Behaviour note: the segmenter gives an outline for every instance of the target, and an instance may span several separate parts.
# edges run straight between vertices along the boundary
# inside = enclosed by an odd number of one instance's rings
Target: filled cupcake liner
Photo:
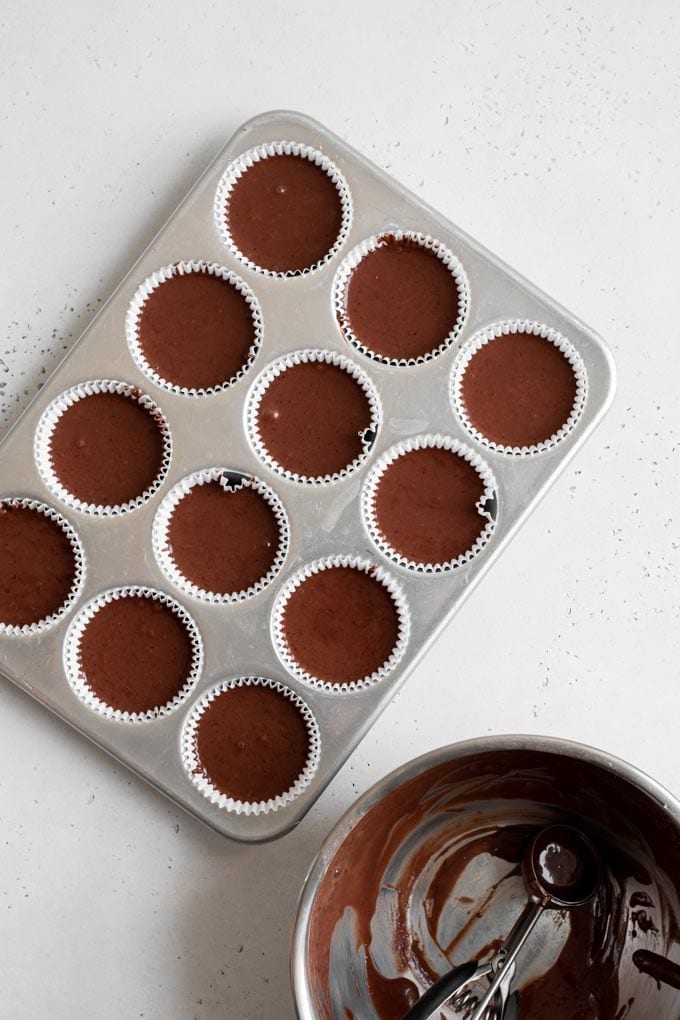
[[[538,454],[551,449],[571,432],[579,421],[587,400],[588,384],[586,369],[581,357],[569,340],[556,330],[536,321],[520,320],[501,320],[478,332],[464,345],[453,367],[450,390],[455,411],[465,428],[477,442],[498,453],[523,457]],[[540,336],[554,344],[564,355],[572,367],[576,382],[576,393],[571,413],[563,426],[547,439],[538,444],[520,447],[503,445],[490,440],[474,427],[468,416],[462,393],[463,377],[468,366],[477,352],[488,343],[499,337],[519,332]]]
[[[176,262],[160,268],[147,277],[138,288],[127,311],[125,326],[128,348],[137,367],[156,385],[170,392],[185,396],[207,396],[227,390],[243,377],[252,365],[263,342],[264,328],[261,307],[252,289],[237,275],[219,264],[199,259],[190,259]],[[252,316],[254,338],[244,365],[230,378],[215,386],[191,388],[179,385],[163,378],[148,362],[139,336],[139,323],[146,301],[155,290],[173,276],[201,273],[217,277],[232,285],[246,300]]]
[[[45,617],[30,624],[17,625],[0,622],[0,635],[11,636],[30,636],[46,631],[63,618],[82,594],[86,574],[85,556],[81,542],[76,531],[64,517],[49,505],[35,499],[23,497],[0,497],[0,509],[7,507],[22,507],[36,511],[58,524],[68,539],[74,553],[74,577],[72,587],[63,604],[59,609]]]
[[[336,256],[348,236],[352,221],[353,209],[350,190],[342,173],[330,159],[318,150],[301,143],[282,140],[263,144],[247,151],[229,165],[220,180],[215,197],[214,210],[216,225],[220,236],[234,257],[250,269],[268,277],[285,278],[304,276],[322,267]],[[230,194],[237,180],[254,164],[271,156],[292,155],[307,159],[322,169],[332,180],[338,192],[341,205],[341,224],[336,241],[324,257],[305,269],[278,271],[270,270],[258,265],[241,252],[233,240],[228,225],[226,213]]]
[[[492,537],[498,517],[498,487],[492,471],[480,456],[468,446],[449,436],[438,434],[429,434],[413,438],[396,444],[383,455],[372,470],[364,486],[361,496],[361,510],[365,526],[371,539],[382,554],[401,567],[411,571],[430,574],[443,574],[467,564],[481,552]],[[380,481],[388,467],[402,456],[413,451],[431,448],[447,450],[460,456],[472,466],[480,477],[484,487],[483,493],[476,505],[481,517],[486,519],[487,523],[471,547],[454,559],[445,562],[429,563],[410,560],[391,546],[381,531],[377,520],[376,501]]]
[[[362,241],[345,257],[336,274],[333,284],[332,301],[335,318],[346,341],[365,356],[383,364],[399,367],[411,367],[426,363],[448,350],[460,336],[468,316],[470,301],[470,286],[463,266],[454,254],[442,243],[429,235],[420,232],[394,229],[370,237]],[[446,338],[435,348],[425,354],[408,358],[392,358],[374,351],[360,340],[354,333],[346,309],[346,293],[352,274],[363,258],[385,245],[387,237],[398,240],[407,239],[415,242],[435,254],[450,271],[456,283],[458,292],[458,313],[456,321]]]
[[[327,349],[304,349],[281,357],[267,366],[255,381],[248,395],[245,406],[245,422],[247,435],[254,452],[269,468],[290,480],[310,484],[323,484],[338,481],[350,475],[364,463],[370,454],[382,424],[382,407],[376,386],[366,372],[345,356]],[[259,407],[266,390],[275,379],[291,367],[310,362],[321,362],[339,367],[348,373],[361,387],[367,397],[371,414],[371,420],[362,437],[364,451],[344,468],[337,472],[314,476],[301,474],[288,470],[271,456],[260,433],[258,422]]]
[[[214,805],[229,812],[249,816],[265,815],[288,805],[307,789],[318,767],[321,750],[321,740],[319,726],[310,708],[299,695],[280,682],[258,676],[243,676],[229,680],[225,680],[205,693],[192,708],[184,724],[181,739],[181,751],[182,761],[187,774],[194,786]],[[217,788],[203,771],[198,752],[197,741],[198,726],[202,716],[211,703],[223,693],[241,687],[254,685],[265,686],[284,695],[298,708],[305,721],[309,737],[309,750],[305,767],[291,787],[285,792],[265,801],[254,802],[237,800]]]
[[[65,673],[70,686],[80,701],[97,714],[111,720],[127,723],[145,723],[167,716],[185,702],[194,689],[202,673],[204,657],[203,642],[198,628],[193,618],[181,604],[163,592],[149,587],[132,585],[109,589],[89,601],[70,624],[64,643],[63,657]],[[80,660],[80,642],[87,626],[102,607],[116,600],[129,597],[149,597],[170,608],[185,625],[192,645],[192,666],[183,687],[169,702],[142,713],[125,711],[113,708],[100,699],[88,685]]]
[[[271,487],[256,477],[240,471],[220,466],[198,470],[186,476],[171,489],[161,503],[155,516],[152,528],[152,545],[157,562],[165,575],[174,585],[187,594],[204,602],[219,605],[232,604],[242,602],[256,595],[270,585],[280,571],[287,556],[290,537],[288,516],[281,500]],[[217,481],[225,488],[250,488],[262,495],[274,512],[279,531],[279,547],[272,565],[265,575],[247,589],[229,593],[216,593],[200,587],[185,576],[173,560],[169,546],[168,530],[173,513],[183,498],[195,487]]]
[[[54,399],[44,411],[38,423],[34,440],[34,455],[39,473],[45,484],[56,497],[67,506],[84,513],[99,516],[116,516],[136,509],[150,500],[163,484],[170,466],[172,455],[172,439],[169,424],[164,414],[151,398],[133,385],[121,381],[106,379],[95,379],[74,385]],[[139,405],[148,410],[156,422],[163,439],[163,454],[160,468],[154,481],[143,493],[123,504],[107,505],[84,502],[64,487],[55,471],[52,461],[51,446],[53,433],[57,423],[66,410],[82,398],[101,393],[121,394],[137,401]]]
[[[401,585],[384,569],[370,560],[354,555],[337,555],[317,560],[298,570],[279,591],[273,606],[271,621],[271,637],[276,652],[283,665],[295,678],[316,688],[336,694],[365,690],[374,686],[389,676],[403,657],[410,639],[411,617],[407,600]],[[396,608],[399,622],[399,633],[391,655],[379,668],[369,675],[351,682],[338,684],[323,680],[311,674],[300,666],[290,650],[285,633],[284,622],[285,608],[291,596],[307,578],[332,567],[348,567],[362,571],[382,583],[392,597]]]

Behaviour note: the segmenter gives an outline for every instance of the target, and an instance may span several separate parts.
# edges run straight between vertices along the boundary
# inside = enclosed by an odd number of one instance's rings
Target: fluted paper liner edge
[[[278,474],[290,480],[307,484],[326,484],[339,481],[349,476],[362,466],[370,455],[383,423],[382,407],[377,388],[368,374],[353,361],[340,353],[327,349],[310,349],[292,352],[279,358],[267,366],[253,383],[245,404],[245,428],[251,447],[260,460]],[[258,421],[260,405],[266,391],[273,381],[288,369],[301,364],[321,362],[341,368],[357,382],[365,394],[370,408],[371,421],[365,432],[369,433],[370,439],[363,439],[364,448],[361,454],[345,467],[339,471],[322,475],[305,475],[285,468],[269,452],[260,432]]]
[[[277,594],[272,611],[271,622],[271,633],[275,651],[283,665],[297,679],[315,688],[336,694],[360,691],[373,687],[392,673],[403,657],[410,639],[411,621],[409,606],[403,589],[388,571],[371,560],[353,555],[338,555],[316,560],[299,569],[284,585]],[[370,675],[345,683],[333,683],[314,676],[299,665],[291,652],[285,635],[284,620],[285,608],[291,596],[306,579],[321,571],[335,567],[352,568],[366,573],[382,584],[392,597],[399,621],[399,633],[392,652],[386,661]]]
[[[321,750],[321,738],[318,724],[311,710],[302,697],[284,684],[262,676],[243,676],[223,681],[204,693],[193,706],[183,726],[181,738],[181,755],[184,768],[191,782],[210,802],[220,808],[236,814],[255,816],[271,813],[284,807],[299,797],[309,785],[318,767]],[[283,793],[264,801],[254,802],[237,800],[215,786],[202,768],[198,752],[197,741],[198,726],[202,716],[211,703],[222,694],[239,687],[255,685],[265,686],[282,694],[290,700],[300,712],[306,724],[309,738],[309,749],[305,766],[291,787]]]
[[[464,345],[453,366],[450,389],[454,410],[468,433],[478,442],[497,453],[520,457],[529,457],[552,449],[572,432],[578,423],[583,412],[588,397],[588,382],[586,369],[581,357],[569,340],[555,329],[539,322],[528,320],[502,320],[480,330]],[[540,443],[522,447],[499,444],[489,439],[474,426],[468,416],[462,394],[463,378],[467,368],[477,352],[495,339],[518,332],[527,333],[544,338],[555,345],[563,354],[572,367],[576,383],[576,393],[571,412],[567,420],[558,431]]]
[[[117,722],[138,724],[150,722],[168,715],[186,702],[202,675],[204,656],[203,642],[199,629],[190,613],[176,600],[162,591],[150,587],[137,585],[125,585],[106,590],[89,601],[70,624],[64,643],[64,668],[69,685],[81,702],[93,711],[106,718]],[[80,642],[88,625],[102,607],[118,599],[130,597],[147,598],[157,600],[172,610],[185,626],[192,646],[192,665],[183,686],[169,702],[144,712],[131,712],[111,707],[101,700],[88,685],[79,656]]]

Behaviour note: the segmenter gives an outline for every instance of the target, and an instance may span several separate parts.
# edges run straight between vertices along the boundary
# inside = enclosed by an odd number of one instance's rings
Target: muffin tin
[[[8,677],[171,798],[225,835],[248,842],[280,837],[302,818],[425,651],[604,414],[613,394],[614,367],[605,345],[592,331],[315,121],[294,112],[261,115],[245,124],[224,147],[43,388],[0,447],[0,498],[23,497],[46,504],[67,520],[82,545],[86,571],[75,600],[51,626],[22,634],[0,633],[0,669]],[[189,694],[170,712],[136,723],[99,714],[69,684],[65,640],[69,626],[87,602],[115,589],[139,587],[158,591],[180,604],[195,622],[203,642],[202,670]],[[194,712],[213,688],[247,677],[260,677],[286,688],[304,703],[319,730],[314,769],[291,797],[268,811],[235,810],[227,797],[208,797],[183,763],[182,748]],[[257,590],[237,600],[206,601],[165,571],[154,552],[154,518],[171,491],[185,479],[216,467],[257,479],[275,493],[289,526],[285,559]],[[172,453],[159,484],[134,507],[114,514],[95,514],[65,498],[40,469],[43,415],[63,395],[98,381],[121,381],[144,393],[165,417]],[[367,377],[379,400],[379,421],[365,456],[337,478],[313,482],[280,472],[257,451],[248,419],[249,397],[257,393],[257,381],[275,362],[296,352],[321,350],[350,361]],[[585,383],[578,415],[553,443],[521,455],[485,444],[464,424],[455,402],[456,369],[475,335],[505,323],[540,327],[566,338],[583,367]],[[276,602],[305,568],[326,560],[367,564],[399,591],[406,625],[392,667],[371,684],[334,688],[309,682],[277,649]],[[242,281],[258,312],[256,350],[243,372],[228,387],[193,395],[151,378],[125,336],[138,313],[140,296],[179,264],[216,265]],[[437,355],[407,365],[372,357],[342,334],[337,314],[338,289],[348,266],[373,238],[401,233],[436,241],[460,270],[462,319]],[[485,504],[495,523],[475,553],[442,570],[421,570],[378,547],[368,515],[370,475],[396,447],[411,448],[421,437],[431,437],[481,464],[494,495]],[[273,152],[319,152],[344,183],[342,234],[330,254],[308,272],[290,275],[261,272],[238,254],[215,213],[243,156],[261,147]]]

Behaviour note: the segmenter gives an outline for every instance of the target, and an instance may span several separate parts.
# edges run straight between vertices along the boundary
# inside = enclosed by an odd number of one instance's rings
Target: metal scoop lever
[[[515,960],[545,909],[572,909],[582,905],[594,896],[600,880],[600,862],[597,852],[588,838],[577,830],[565,825],[554,825],[539,832],[529,844],[522,861],[523,878],[530,898],[499,954],[496,973],[486,993],[468,1020],[486,1020],[488,1007],[502,983],[506,970],[515,964]]]
[[[547,905],[545,901],[530,901],[520,916],[509,936],[504,946],[500,951],[496,972],[487,991],[470,1016],[468,1020],[487,1020],[487,1009],[507,978],[508,992],[510,979],[514,976],[516,958]],[[501,1011],[498,1017],[507,1020],[509,1013]],[[507,998],[507,993],[502,997],[501,1010]]]
[[[515,973],[517,957],[545,909],[573,909],[589,901],[595,894],[600,882],[601,865],[596,849],[586,836],[568,825],[553,825],[537,833],[526,848],[522,861],[522,873],[529,900],[495,959],[486,964],[468,963],[456,968],[436,982],[407,1013],[403,1020],[430,1020],[436,1010],[450,999],[452,1008],[462,1007],[458,1014],[468,1020],[510,1020],[518,1015],[518,995],[510,996],[510,987]],[[480,1000],[472,994],[456,995],[460,988],[483,977],[488,977],[491,982]]]

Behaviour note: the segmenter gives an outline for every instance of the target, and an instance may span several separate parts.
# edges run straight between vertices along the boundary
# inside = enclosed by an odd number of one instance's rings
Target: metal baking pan
[[[225,145],[6,437],[0,448],[0,497],[29,496],[56,508],[74,527],[84,546],[87,568],[85,586],[76,605],[51,629],[33,636],[0,636],[0,668],[3,674],[179,804],[223,834],[247,842],[279,837],[299,822],[435,639],[605,413],[613,395],[614,371],[611,356],[601,339],[576,318],[317,122],[296,112],[273,112],[249,120]],[[142,585],[163,590],[187,607],[201,631],[205,649],[204,671],[188,703],[162,718],[136,726],[99,716],[79,700],[65,679],[63,652],[64,636],[77,608],[104,589],[119,585]],[[221,679],[256,674],[283,682],[302,697],[316,717],[321,737],[321,759],[311,783],[295,800],[275,811],[257,815],[236,814],[214,805],[190,782],[180,759],[180,737],[183,721],[201,695]],[[410,607],[411,631],[408,646],[397,670],[371,688],[342,694],[314,688],[291,675],[276,654],[271,637],[271,611],[277,592],[300,567],[318,558],[352,554],[382,565],[400,583]],[[215,464],[261,477],[280,496],[292,529],[286,563],[275,581],[255,597],[236,605],[210,606],[174,589],[158,567],[151,545],[152,521],[160,500],[186,474]],[[95,517],[61,504],[40,478],[33,453],[38,420],[50,401],[74,384],[95,379],[121,379],[147,392],[165,413],[175,441],[171,467],[159,492],[139,509],[116,517]],[[396,443],[424,433],[443,433],[479,451],[497,481],[498,516],[493,536],[482,552],[465,565],[441,574],[419,574],[388,561],[371,541],[360,511],[362,485],[376,460]],[[125,318],[138,285],[160,267],[190,258],[212,261],[232,270],[248,283],[259,300],[265,325],[263,344],[250,370],[230,389],[206,398],[190,398],[158,388],[137,368],[126,343]],[[423,365],[397,368],[369,359],[345,343],[332,304],[333,280],[344,257],[364,238],[399,229],[432,235],[453,252],[466,271],[470,289],[469,314],[462,334],[452,348]],[[310,487],[281,477],[260,461],[246,437],[244,402],[251,384],[271,361],[290,351],[321,347],[345,354],[362,367],[376,384],[383,407],[383,424],[367,463],[342,481]],[[353,199],[351,231],[335,256],[313,273],[289,279],[270,278],[243,265],[222,241],[213,212],[216,190],[226,168],[237,156],[258,145],[281,140],[299,142],[321,151],[343,172]],[[584,361],[588,390],[584,410],[572,431],[552,448],[534,456],[513,457],[476,444],[452,409],[449,378],[461,343],[488,324],[507,319],[538,321],[566,336]]]

